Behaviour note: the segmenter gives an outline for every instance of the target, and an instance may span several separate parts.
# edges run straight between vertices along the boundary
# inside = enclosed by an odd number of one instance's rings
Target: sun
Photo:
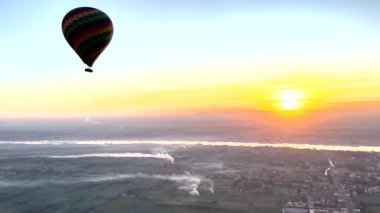
[[[279,91],[278,95],[279,105],[282,109],[287,110],[296,110],[300,108],[301,108],[303,95],[301,91],[300,90],[292,89],[285,89],[287,90],[283,90]]]

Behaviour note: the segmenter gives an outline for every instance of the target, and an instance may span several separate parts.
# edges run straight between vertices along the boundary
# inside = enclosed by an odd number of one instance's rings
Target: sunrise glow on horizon
[[[307,115],[311,112],[341,109],[348,110],[372,109],[378,111],[380,99],[380,29],[379,22],[380,14],[370,9],[380,5],[370,0],[365,8],[361,3],[340,1],[332,3],[325,1],[296,3],[289,1],[271,5],[270,1],[190,1],[186,2],[156,1],[73,1],[37,1],[33,3],[21,0],[0,3],[0,20],[3,30],[0,46],[0,118],[47,117],[77,116],[82,117],[182,113],[211,111],[209,112],[245,110],[269,112],[275,116],[284,114]],[[85,67],[64,39],[60,27],[63,16],[71,9],[85,5],[100,8],[112,18],[115,28],[114,37],[109,46],[94,64],[94,73],[90,74],[83,71]]]

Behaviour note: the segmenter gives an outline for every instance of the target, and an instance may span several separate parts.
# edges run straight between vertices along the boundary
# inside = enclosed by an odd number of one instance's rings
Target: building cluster
[[[302,163],[298,162],[292,164],[286,161],[282,162],[272,161],[276,168],[263,168],[253,172],[243,172],[233,176],[233,174],[219,174],[219,176],[227,176],[223,178],[233,178],[232,186],[241,191],[248,190],[258,194],[267,192],[277,188],[284,188],[294,192],[287,194],[286,192],[275,195],[283,201],[283,213],[354,213],[363,212],[361,204],[358,198],[359,194],[380,194],[380,165],[369,159],[343,156],[338,156],[333,166],[327,162],[324,166],[311,163],[306,161]],[[299,168],[294,170],[288,168]]]

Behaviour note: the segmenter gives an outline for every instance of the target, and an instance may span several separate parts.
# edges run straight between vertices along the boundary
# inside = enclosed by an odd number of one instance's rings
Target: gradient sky
[[[285,89],[296,89],[306,93],[305,102],[308,110],[336,108],[362,108],[374,110],[379,109],[380,93],[380,2],[376,0],[370,1],[340,0],[300,1],[280,0],[229,0],[200,0],[184,1],[154,0],[114,1],[110,0],[96,1],[65,0],[45,1],[14,0],[0,2],[0,24],[1,28],[0,51],[0,118],[51,116],[63,117],[68,116],[129,115],[134,114],[235,109],[274,111],[275,93]],[[94,64],[94,74],[84,72],[85,66],[66,42],[61,31],[61,21],[65,14],[72,9],[81,6],[97,7],[107,13],[113,21],[115,30],[113,39],[108,47]]]

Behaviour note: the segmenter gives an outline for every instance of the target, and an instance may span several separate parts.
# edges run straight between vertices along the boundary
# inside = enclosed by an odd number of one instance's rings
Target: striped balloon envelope
[[[113,25],[111,19],[103,12],[95,8],[87,7],[80,7],[72,10],[68,12],[65,16],[62,21],[62,30],[65,38],[69,44],[74,50],[82,60],[82,61],[90,67],[92,67],[95,61],[108,45],[112,39],[113,31]],[[87,67],[86,71],[92,72],[92,69],[88,68]]]

